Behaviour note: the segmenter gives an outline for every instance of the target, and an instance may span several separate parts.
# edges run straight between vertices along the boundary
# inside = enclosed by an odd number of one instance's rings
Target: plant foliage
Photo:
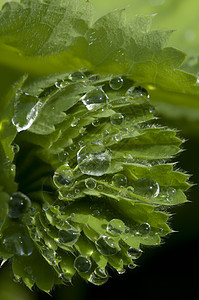
[[[157,89],[178,93],[198,93],[195,76],[178,69],[185,57],[184,52],[165,46],[172,31],[150,31],[153,16],[140,16],[126,23],[124,10],[117,10],[102,17],[93,24],[91,6],[85,1],[73,1],[55,0],[36,1],[24,0],[19,3],[11,2],[4,5],[0,14],[0,63],[17,69],[24,73],[1,101],[0,130],[0,165],[1,169],[0,182],[0,224],[1,228],[0,255],[3,260],[11,259],[14,276],[22,280],[31,289],[35,283],[43,291],[50,291],[54,284],[70,281],[76,273],[93,284],[100,285],[108,280],[109,268],[113,268],[122,274],[127,267],[134,268],[136,259],[141,255],[143,245],[156,245],[161,242],[161,238],[172,231],[167,224],[169,214],[166,208],[185,202],[186,198],[184,193],[190,186],[187,182],[188,176],[176,170],[171,160],[180,150],[181,141],[174,130],[158,125],[156,114],[149,100],[149,96]]]

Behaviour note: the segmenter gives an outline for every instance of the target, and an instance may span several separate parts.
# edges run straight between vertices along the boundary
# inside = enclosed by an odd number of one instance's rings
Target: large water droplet
[[[64,244],[71,245],[75,244],[77,241],[80,235],[80,232],[75,229],[75,228],[71,226],[72,227],[65,230],[61,229],[59,231],[59,242]]]
[[[24,229],[20,226],[16,226],[18,225],[11,227],[12,228],[9,227],[6,232],[4,232],[2,240],[2,248],[5,249],[6,252],[14,254],[21,256],[28,256],[32,254],[33,248],[32,242],[29,236]]]
[[[120,77],[114,77],[116,78],[112,78],[109,83],[110,87],[114,90],[119,90],[123,85],[123,79]]]
[[[114,255],[115,254],[121,250],[117,242],[110,237],[103,235],[99,237],[95,243],[97,250],[102,254],[106,256]]]
[[[151,229],[151,228],[150,224],[146,223],[142,223],[141,225],[140,223],[139,229],[139,233],[142,234],[146,234],[150,233]]]
[[[96,88],[86,93],[81,99],[83,103],[87,108],[89,110],[91,110],[97,108],[102,104],[106,103],[108,101],[108,97],[105,92],[104,92],[102,88]]]
[[[119,219],[112,219],[107,225],[107,232],[112,235],[114,236],[118,236],[125,232],[125,226],[124,222]]]
[[[135,187],[135,193],[140,194],[145,197],[150,198],[154,198],[158,196],[160,191],[159,184],[154,180],[150,178],[141,178],[143,179],[138,179],[135,184],[134,189]]]
[[[13,193],[10,198],[10,201],[8,202],[9,208],[8,216],[11,218],[17,218],[21,216],[22,214],[26,212],[31,205],[31,201],[27,196],[20,192],[15,192],[17,193]]]
[[[127,98],[138,100],[140,99],[145,100],[150,97],[149,96],[148,93],[146,89],[140,86],[133,86],[127,90],[126,94]]]
[[[124,175],[120,173],[116,174],[115,174],[112,179],[114,185],[118,187],[125,186],[127,185],[127,177]]]
[[[90,260],[91,259],[89,259],[86,257],[81,255],[77,257],[76,258],[74,262],[74,267],[77,271],[81,272],[86,273],[91,269],[92,264]]]
[[[89,175],[100,176],[106,173],[107,173],[109,167],[111,162],[111,158],[108,152],[103,145],[99,144],[88,144],[90,145],[83,146],[77,153],[77,161],[79,168],[80,169],[82,173]]]
[[[15,106],[14,113],[14,115],[12,119],[12,123],[16,126],[18,132],[29,129],[36,119],[43,105],[42,101],[37,99],[38,98],[25,94],[23,94],[18,101]]]
[[[54,184],[59,188],[63,186],[68,187],[70,187],[74,182],[74,176],[73,172],[70,168],[69,166],[63,165],[62,164],[55,172],[53,178]]]
[[[96,188],[96,180],[92,178],[87,178],[85,181],[85,185],[88,189],[92,190]]]
[[[124,116],[120,113],[117,113],[113,114],[110,118],[111,123],[116,125],[120,125],[123,121],[124,120]]]

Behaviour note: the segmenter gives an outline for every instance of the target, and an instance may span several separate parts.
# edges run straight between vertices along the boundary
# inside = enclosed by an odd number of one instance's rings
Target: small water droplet
[[[95,243],[97,250],[102,254],[106,256],[114,255],[115,254],[121,250],[117,242],[110,237],[103,235],[99,237]]]
[[[98,184],[97,186],[97,190],[102,191],[103,189],[103,185],[102,184]]]
[[[69,154],[70,153],[64,151],[60,153],[59,152],[58,157],[60,162],[64,162],[67,158]]]
[[[123,137],[122,134],[116,134],[114,137],[114,138],[116,142],[120,142],[121,141]]]
[[[121,275],[125,273],[126,272],[125,268],[121,268],[123,269],[117,270],[119,275]]]
[[[123,85],[123,78],[119,77],[115,77],[111,79],[109,83],[110,87],[114,90],[119,90]]]
[[[148,93],[146,89],[140,86],[132,86],[132,87],[128,89],[126,93],[126,97],[131,99],[138,100],[140,99],[145,100],[150,97],[149,96]]]
[[[127,251],[129,252],[127,252],[129,256],[133,259],[137,259],[141,256],[142,252],[140,249],[137,249],[132,247]]]
[[[124,116],[120,113],[116,113],[114,114],[110,117],[110,119],[111,123],[116,125],[120,125],[124,120]]]
[[[85,181],[85,185],[88,189],[92,190],[96,188],[96,180],[92,178],[87,178]]]
[[[135,188],[135,193],[140,194],[145,197],[150,198],[154,198],[158,196],[160,191],[159,184],[154,180],[150,178],[140,178],[142,179],[138,179],[135,183],[134,190]]]
[[[108,96],[106,94],[103,90],[102,88],[96,88],[86,93],[81,99],[83,103],[87,108],[88,110],[92,110],[99,107],[101,104],[105,104],[108,100]]]
[[[74,262],[74,267],[77,271],[81,272],[86,273],[91,269],[92,264],[90,260],[91,259],[89,259],[86,257],[81,255],[77,257],[76,258]]]
[[[69,84],[69,82],[68,81],[64,81],[64,80],[60,83],[59,87],[62,88],[64,88],[68,86]]]
[[[13,144],[12,147],[13,145],[13,149],[14,153],[18,153],[20,150],[20,148],[18,144]]]
[[[98,267],[94,270],[94,274],[99,277],[102,278],[107,278],[107,275],[106,270],[99,267]]]
[[[113,184],[118,187],[125,186],[127,185],[127,177],[124,175],[120,173],[118,173],[114,175],[112,179]]]
[[[100,121],[96,119],[96,120],[92,122],[92,124],[94,127],[98,127],[100,125]]]
[[[88,144],[90,145],[83,146],[77,153],[77,161],[80,171],[85,174],[90,175],[96,176],[100,176],[106,173],[107,173],[109,167],[111,162],[111,158],[108,152],[103,145],[99,144]]]
[[[128,186],[127,189],[128,192],[133,193],[134,193],[134,189],[133,186]]]
[[[88,280],[90,282],[93,284],[97,285],[98,286],[105,284],[108,280],[108,276],[103,278],[103,277],[97,275],[93,272],[90,276]]]
[[[85,79],[85,75],[81,72],[77,71],[78,72],[73,72],[75,73],[70,74],[68,78],[73,81],[78,80],[80,80]]]
[[[144,223],[140,224],[140,225],[138,230],[140,234],[146,234],[150,233],[151,229],[151,226],[147,223]]]
[[[135,269],[136,265],[134,264],[129,264],[128,267],[130,269]]]
[[[77,241],[80,235],[80,232],[76,230],[76,229],[72,226],[66,230],[60,229],[59,232],[59,242],[64,244],[71,245],[75,244]]]
[[[125,232],[125,226],[124,222],[119,219],[112,219],[107,225],[107,232],[112,235],[114,236],[118,236]]]
[[[77,119],[71,123],[71,127],[74,127],[78,125],[79,119]]]
[[[70,187],[74,182],[74,176],[73,171],[70,169],[71,168],[65,165],[62,165],[56,170],[53,177],[53,181],[55,185],[59,188],[63,186],[68,187],[66,186]]]
[[[22,214],[26,212],[31,205],[31,201],[27,196],[20,192],[16,192],[11,195],[10,200],[8,203],[9,209],[8,216],[11,218],[17,218],[21,216]]]

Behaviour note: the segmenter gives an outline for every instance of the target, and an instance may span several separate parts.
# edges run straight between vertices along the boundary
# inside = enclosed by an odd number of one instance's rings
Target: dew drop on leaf
[[[55,185],[59,188],[63,186],[68,187],[70,187],[74,182],[74,176],[73,172],[68,166],[64,165],[62,165],[56,170],[53,177],[53,181]]]
[[[18,153],[20,150],[20,148],[18,144],[14,144],[12,145],[13,147],[13,151],[14,153]]]
[[[149,96],[148,93],[146,89],[140,86],[133,86],[129,88],[126,93],[126,97],[130,99],[138,100],[142,99],[140,100],[145,100],[150,97]]]
[[[95,285],[99,286],[105,284],[108,280],[108,276],[104,277],[102,277],[98,275],[93,272],[88,279],[88,281]]]
[[[97,250],[102,254],[106,256],[113,255],[120,251],[121,250],[117,242],[110,237],[103,235],[99,237],[95,243]]]
[[[81,72],[77,71],[79,72],[75,72],[71,74],[70,74],[68,78],[73,81],[78,80],[80,80],[85,79],[85,75]]]
[[[21,256],[28,256],[32,254],[33,248],[32,242],[29,236],[23,229],[22,233],[19,229],[19,232],[17,227],[16,225],[14,229],[14,227],[10,229],[9,227],[7,230],[7,232],[5,232],[2,240],[2,248],[5,249],[6,252],[15,254]]]
[[[118,187],[125,186],[127,185],[127,177],[124,175],[120,173],[118,173],[114,175],[112,179],[113,184]]]
[[[150,233],[151,229],[151,226],[147,223],[144,223],[140,224],[140,225],[138,230],[140,234],[146,234]]]
[[[107,278],[107,275],[106,270],[99,267],[98,267],[94,270],[94,274],[99,277],[102,278]]]
[[[12,124],[17,127],[16,128],[18,132],[20,132],[29,129],[36,119],[43,105],[42,101],[37,99],[38,98],[25,94],[23,94],[20,99],[16,104],[15,106],[14,115],[12,119]]]
[[[120,113],[117,113],[113,114],[110,118],[111,123],[116,125],[120,125],[123,121],[124,120],[124,116]]]
[[[123,233],[124,233],[125,229],[125,225],[124,222],[119,219],[112,219],[107,225],[107,232],[110,234],[114,236],[118,236]]]
[[[103,90],[102,88],[96,88],[86,93],[81,99],[83,103],[86,107],[88,110],[92,110],[96,108],[99,108],[101,104],[105,104],[108,100],[108,96],[106,94]]]
[[[120,77],[115,77],[111,79],[109,83],[110,87],[114,90],[119,90],[123,85],[123,79]]]
[[[64,244],[71,245],[75,244],[77,241],[80,235],[80,232],[76,230],[76,229],[71,226],[72,227],[65,230],[61,229],[59,231],[59,242]]]
[[[150,178],[141,178],[136,181],[134,188],[136,193],[148,198],[154,198],[158,196],[160,191],[159,184],[154,180]]]
[[[27,196],[20,192],[16,192],[11,195],[10,200],[8,203],[9,209],[8,216],[11,218],[17,218],[21,216],[22,214],[26,212],[31,205],[31,201]]]
[[[90,144],[82,147],[77,153],[77,161],[80,171],[84,174],[96,176],[100,176],[107,173],[109,167],[111,162],[111,158],[108,152],[103,145],[99,144]]]
[[[77,271],[81,272],[86,273],[91,269],[92,264],[90,260],[91,259],[89,259],[86,257],[81,255],[77,257],[76,258],[74,262],[74,267]]]
[[[87,178],[85,181],[85,185],[88,189],[92,190],[96,188],[96,180],[92,178]]]
[[[127,252],[129,256],[133,259],[137,259],[141,256],[142,252],[140,249],[137,249],[132,247],[130,248],[129,248],[128,252]]]
[[[100,121],[98,120],[96,120],[92,122],[92,124],[94,127],[98,127],[100,125]]]
[[[62,88],[64,88],[68,86],[69,84],[69,82],[68,81],[64,81],[64,80],[60,83],[59,87]]]

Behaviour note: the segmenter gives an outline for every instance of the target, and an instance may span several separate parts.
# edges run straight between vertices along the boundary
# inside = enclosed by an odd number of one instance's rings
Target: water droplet
[[[60,261],[59,257],[57,255],[56,251],[55,251],[51,249],[47,249],[46,247],[42,247],[41,249],[41,253],[48,262],[49,264],[53,265],[57,265]]]
[[[10,201],[8,202],[9,208],[8,216],[11,218],[17,218],[21,216],[24,212],[26,212],[31,205],[31,201],[27,196],[20,192],[15,192],[17,193],[13,193],[10,198]]]
[[[38,101],[38,98],[28,95],[23,94],[19,99],[15,106],[14,115],[12,119],[12,122],[14,126],[16,126],[17,131],[20,132],[29,129],[36,119],[39,113],[42,108],[43,104],[41,100]]]
[[[92,190],[96,188],[96,180],[92,178],[87,178],[85,181],[85,185],[88,189]]]
[[[115,141],[117,142],[121,141],[123,137],[122,134],[116,134],[114,137]]]
[[[82,173],[89,175],[100,176],[107,173],[109,167],[111,162],[111,158],[108,152],[103,145],[99,144],[88,144],[90,145],[83,146],[77,153],[77,161],[79,168],[80,169]]]
[[[69,227],[67,230],[60,229],[59,232],[59,242],[64,244],[71,245],[75,244],[77,241],[80,235],[80,232],[76,230],[72,225],[70,229]]]
[[[103,235],[99,237],[95,243],[97,250],[102,254],[106,256],[114,255],[115,254],[121,250],[117,242],[110,237]]]
[[[69,77],[69,79],[74,81],[77,80],[85,79],[85,75],[81,72],[77,71],[79,72],[75,72],[69,75],[68,79]]]
[[[127,252],[129,256],[133,259],[137,259],[141,256],[142,252],[140,249],[137,249],[132,247],[127,251],[129,252]]]
[[[119,273],[120,275],[125,273],[126,272],[125,268],[121,268],[123,269],[117,270],[118,271],[118,275]]]
[[[127,98],[128,98],[136,100],[142,99],[145,100],[150,97],[149,96],[148,93],[146,89],[140,86],[133,86],[127,90],[126,94]]]
[[[138,230],[140,234],[146,234],[150,233],[151,229],[151,226],[147,223],[144,223],[140,224],[140,225]]]
[[[74,127],[78,125],[79,119],[77,119],[71,123],[71,127]]]
[[[66,186],[70,187],[74,182],[74,176],[73,171],[70,169],[71,168],[65,165],[61,165],[55,172],[53,178],[54,184],[59,188],[63,186],[68,187]]]
[[[145,197],[150,198],[154,198],[158,196],[160,191],[159,184],[154,180],[150,178],[142,178],[137,180],[134,187],[135,189],[135,193],[140,194]]]
[[[116,125],[120,125],[124,120],[124,116],[120,113],[116,113],[114,114],[110,117],[110,119],[111,123]]]
[[[94,274],[99,277],[102,278],[107,278],[107,275],[106,270],[99,267],[98,267],[94,270]]]
[[[135,269],[136,265],[134,264],[129,264],[128,267],[130,269]]]
[[[60,153],[59,152],[58,157],[60,162],[64,162],[67,158],[69,154],[70,153],[64,151]]]
[[[97,190],[102,191],[103,189],[103,185],[99,184],[97,186]]]
[[[13,147],[13,151],[14,153],[18,153],[20,150],[20,148],[18,144],[14,144],[12,145]]]
[[[90,276],[88,280],[90,282],[93,284],[97,285],[98,286],[105,284],[108,280],[108,276],[103,278],[103,277],[97,275],[93,272]]]
[[[110,87],[114,90],[119,90],[123,85],[123,79],[120,77],[114,77],[116,78],[112,78],[109,83]]]
[[[127,177],[124,175],[120,173],[118,173],[114,175],[112,179],[113,184],[118,187],[125,186],[127,185]]]
[[[67,81],[62,81],[59,86],[60,88],[64,88],[68,86],[69,84],[69,82]]]
[[[133,193],[134,193],[134,189],[133,186],[128,186],[127,189],[128,192]]]
[[[81,255],[77,257],[76,258],[74,262],[74,267],[77,271],[81,272],[86,273],[91,269],[92,264],[90,260],[89,258],[88,260],[88,258]]]
[[[98,127],[100,125],[100,121],[98,120],[96,120],[92,122],[92,124],[94,127]]]
[[[86,93],[81,99],[83,103],[87,108],[88,110],[92,110],[99,107],[101,104],[105,104],[108,100],[108,96],[106,94],[103,90],[102,88],[96,88]]]
[[[15,254],[21,256],[28,256],[32,254],[33,248],[32,242],[29,236],[26,232],[25,229],[20,226],[14,225],[16,226],[11,227],[10,226],[6,233],[5,231],[3,234],[2,245],[3,250],[5,247],[5,251],[9,253]]]
[[[125,226],[124,222],[119,219],[113,219],[108,223],[107,228],[107,232],[112,235],[114,236],[118,236],[125,232]]]

